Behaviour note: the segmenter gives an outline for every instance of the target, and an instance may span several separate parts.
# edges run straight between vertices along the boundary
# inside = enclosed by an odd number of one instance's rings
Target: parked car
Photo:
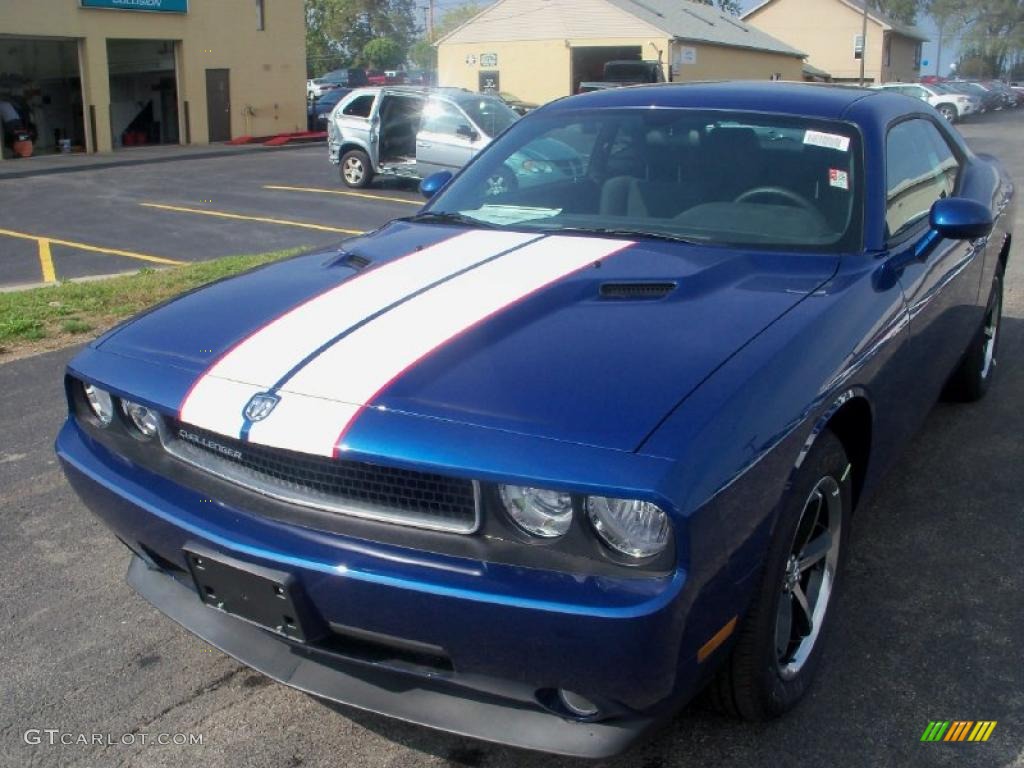
[[[430,86],[435,86],[437,83],[437,75],[436,71],[430,70],[411,70],[407,72],[406,80],[407,84],[413,85]]]
[[[976,154],[928,104],[882,90],[766,82],[625,88],[558,100],[514,123],[456,176],[441,171],[421,184],[432,198],[423,211],[326,250],[290,258],[185,294],[105,334],[71,359],[64,381],[70,413],[57,438],[56,453],[73,488],[132,552],[127,579],[136,592],[189,631],[266,675],[319,697],[476,738],[593,759],[622,751],[663,723],[706,685],[718,707],[753,721],[777,717],[797,705],[822,663],[845,664],[825,647],[852,542],[878,534],[857,515],[942,393],[969,401],[985,395],[996,371],[1004,277],[1016,204],[1013,181],[993,157]],[[530,154],[547,141],[574,152],[584,173],[492,194],[491,182],[515,155]],[[904,596],[927,574],[905,573]]]
[[[891,83],[872,86],[877,89],[888,90],[925,101],[938,110],[940,114],[950,122],[954,123],[981,111],[981,99],[937,84]]]
[[[508,92],[500,92],[496,95],[518,114],[522,116],[537,108],[539,105],[535,103],[525,101]]]
[[[366,70],[359,68],[345,68],[332,71],[314,80],[307,82],[307,100],[313,100],[319,97],[328,90],[340,88],[353,88],[365,86],[368,82]]]
[[[350,93],[352,89],[346,88],[334,88],[323,93],[319,98],[308,102],[307,109],[307,126],[309,131],[326,131],[330,113],[340,100]]]
[[[439,170],[456,170],[466,163],[495,136],[519,117],[515,112],[496,97],[453,88],[422,88],[407,86],[356,89],[337,105],[329,120],[328,134],[329,160],[340,167],[342,181],[349,187],[364,188],[378,175],[419,179]],[[495,180],[496,184],[512,182],[507,178]]]
[[[979,96],[982,100],[983,107],[984,111],[990,111],[1001,110],[1005,105],[1001,95],[996,91],[990,87],[975,81],[951,81],[950,84],[969,89]]]

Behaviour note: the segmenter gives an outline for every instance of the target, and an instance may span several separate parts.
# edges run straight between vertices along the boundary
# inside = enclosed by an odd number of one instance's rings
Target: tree
[[[427,70],[435,69],[437,60],[436,50],[432,44],[424,38],[416,41],[410,46],[409,53],[409,58],[416,68]]]
[[[962,72],[965,65],[972,70],[984,70],[988,76],[999,77],[1019,58],[1024,50],[1024,0],[977,0],[968,5],[964,5],[960,14],[965,30],[963,38],[964,50],[958,70]]]
[[[936,67],[935,72],[939,77],[944,75],[941,65],[943,45],[946,38],[955,39],[961,31],[963,26],[963,21],[961,13],[964,7],[962,0],[925,0],[924,9],[934,22],[937,30],[937,36]]]
[[[398,42],[386,37],[378,37],[368,42],[363,49],[363,58],[373,69],[395,69],[405,61],[406,52]]]
[[[920,0],[871,0],[869,6],[879,11],[889,17],[895,20],[908,25],[913,25],[919,10]]]
[[[709,5],[729,14],[738,16],[743,10],[743,5],[742,0],[698,0],[698,2]]]
[[[364,52],[368,43],[377,38],[388,38],[397,44],[402,52],[401,61],[417,33],[415,0],[305,0],[307,28],[307,54],[311,74],[331,68],[324,63],[341,60],[346,63],[365,64]]]
[[[432,41],[437,41],[483,11],[488,5],[475,2],[468,2],[448,9],[435,24],[432,36]]]

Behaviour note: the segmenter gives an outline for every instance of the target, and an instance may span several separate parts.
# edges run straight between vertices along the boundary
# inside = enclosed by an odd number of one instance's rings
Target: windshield
[[[834,251],[860,247],[860,143],[855,129],[847,124],[785,116],[682,109],[620,109],[535,114],[522,120],[490,146],[429,204],[429,214],[477,221],[488,226],[530,231],[586,231],[626,236],[671,238],[712,244]]]
[[[457,104],[484,133],[491,137],[498,135],[519,118],[518,114],[498,98],[487,96],[473,96],[455,99]]]

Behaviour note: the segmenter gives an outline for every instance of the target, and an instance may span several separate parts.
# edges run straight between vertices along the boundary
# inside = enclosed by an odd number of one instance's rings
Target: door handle
[[[423,141],[418,141],[417,143],[417,147],[427,149],[425,148],[430,148],[433,146],[431,143]]]

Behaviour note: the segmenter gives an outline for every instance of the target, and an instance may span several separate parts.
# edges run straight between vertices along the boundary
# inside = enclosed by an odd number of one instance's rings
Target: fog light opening
[[[590,719],[596,717],[600,712],[599,707],[584,696],[564,689],[559,689],[557,693],[560,704],[573,716],[582,719]]]

